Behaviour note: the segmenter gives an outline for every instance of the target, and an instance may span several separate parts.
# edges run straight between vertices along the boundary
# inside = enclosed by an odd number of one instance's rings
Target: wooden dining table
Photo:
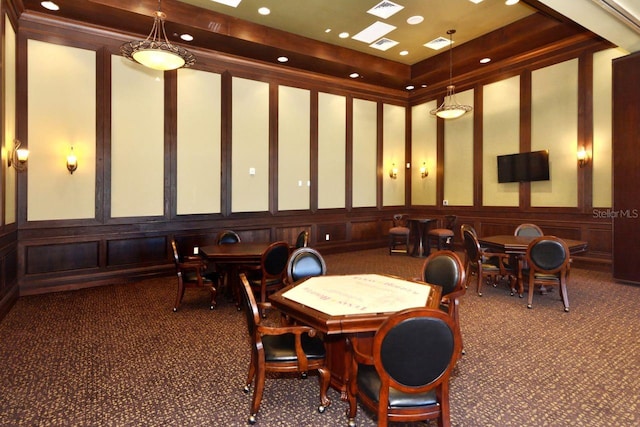
[[[410,232],[413,236],[414,240],[412,254],[415,257],[421,257],[428,256],[430,252],[430,248],[428,244],[428,232],[431,224],[438,219],[430,218],[409,216],[406,220],[410,226]]]
[[[351,356],[348,338],[356,334],[363,340],[372,340],[373,336],[382,323],[392,314],[403,309],[415,307],[423,307],[438,308],[441,299],[442,287],[418,281],[403,279],[395,276],[374,274],[359,274],[357,275],[329,275],[308,278],[290,285],[271,295],[269,299],[273,306],[299,323],[310,326],[323,334],[327,353],[327,364],[331,374],[331,385],[341,392],[341,398],[346,401]]]
[[[199,248],[199,254],[203,257],[219,266],[220,268],[225,270],[227,277],[227,293],[231,292],[237,303],[239,303],[239,274],[240,270],[243,265],[256,265],[260,263],[263,252],[268,248],[271,242],[237,242],[232,243],[203,246]]]
[[[524,257],[530,242],[540,236],[493,235],[493,236],[482,237],[477,239],[480,245],[487,248],[492,252],[499,252],[513,255],[516,259],[518,263],[517,273],[518,289],[519,296],[523,297],[524,287],[522,274]],[[570,254],[574,254],[586,251],[589,244],[585,241],[561,238],[569,248]]]

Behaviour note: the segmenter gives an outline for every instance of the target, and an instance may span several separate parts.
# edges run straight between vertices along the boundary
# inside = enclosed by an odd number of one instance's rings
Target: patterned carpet
[[[209,311],[206,291],[188,290],[179,312],[171,312],[177,280],[173,277],[61,293],[23,297],[0,323],[0,426],[244,426],[251,398],[241,391],[249,359],[247,335],[243,315],[221,297],[217,310]],[[510,296],[505,287],[485,287],[483,298],[476,295],[471,286],[461,302],[461,322],[466,354],[460,361],[451,382],[451,418],[453,426],[640,426],[640,330],[639,325],[640,287],[613,282],[609,273],[573,269],[569,289],[571,312],[564,313],[556,291],[546,295],[535,294],[533,310],[527,310],[525,300]],[[347,405],[330,389],[331,406],[322,414],[317,413],[318,383],[314,375],[303,381],[296,376],[269,375],[257,425],[270,426],[345,426]],[[418,277],[423,260],[400,255],[389,256],[385,248],[325,256],[329,274],[358,273],[386,273],[409,277]],[[373,416],[360,408],[357,419],[359,426],[376,426]]]

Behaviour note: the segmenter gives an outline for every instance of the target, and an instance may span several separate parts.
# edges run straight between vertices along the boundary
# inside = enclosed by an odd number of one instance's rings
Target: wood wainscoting
[[[310,231],[310,245],[323,253],[332,253],[382,247],[387,245],[387,230],[392,226],[392,215],[398,209],[383,209],[358,212],[335,211],[284,215],[256,214],[241,214],[207,220],[182,219],[164,222],[152,221],[142,224],[135,224],[91,227],[86,226],[20,230],[19,242],[5,247],[0,263],[4,296],[11,294],[11,283],[18,283],[19,295],[26,295],[75,289],[137,279],[145,276],[172,274],[173,265],[170,241],[175,238],[181,253],[192,253],[194,247],[213,244],[219,230],[230,229],[236,231],[243,241],[270,241],[283,240],[293,245],[298,234],[304,230]],[[575,257],[575,261],[610,269],[612,255],[612,228],[610,219],[596,218],[589,214],[535,213],[490,213],[452,208],[414,208],[403,211],[441,219],[446,214],[453,213],[458,215],[455,240],[457,248],[462,249],[459,226],[464,223],[472,224],[480,235],[511,234],[521,222],[534,222],[547,234],[588,242],[588,251]]]

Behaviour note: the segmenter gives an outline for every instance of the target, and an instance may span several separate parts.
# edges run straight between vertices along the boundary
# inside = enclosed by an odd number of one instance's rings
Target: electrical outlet
[[[196,255],[200,254],[199,253],[199,248],[198,246],[194,246],[193,250],[193,254]]]
[[[250,169],[249,167],[249,175],[253,175],[252,176],[256,174],[256,172],[255,168],[251,167]]]
[[[327,233],[325,236],[325,240],[328,241],[330,240],[330,235]]]
[[[443,200],[443,206],[448,206],[448,200],[444,199],[446,200]]]

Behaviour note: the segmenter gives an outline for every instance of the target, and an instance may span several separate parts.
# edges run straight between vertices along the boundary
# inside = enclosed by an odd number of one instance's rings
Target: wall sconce
[[[398,169],[395,164],[396,163],[393,163],[391,169],[390,168],[389,174],[390,178],[395,179],[397,179]]]
[[[580,168],[584,167],[589,161],[589,156],[587,152],[584,147],[580,147],[577,152],[577,154],[578,164]]]
[[[77,158],[73,151],[73,145],[68,155],[67,156],[66,162],[66,166],[71,175],[77,169],[78,165],[78,164]]]
[[[14,143],[14,148],[8,154],[7,163],[9,167],[13,166],[17,171],[22,171],[26,170],[29,153],[28,149],[20,149],[21,142],[15,138]]]
[[[420,168],[420,174],[423,179],[427,177],[428,175],[428,171],[426,166],[426,162],[423,162],[422,166]]]

